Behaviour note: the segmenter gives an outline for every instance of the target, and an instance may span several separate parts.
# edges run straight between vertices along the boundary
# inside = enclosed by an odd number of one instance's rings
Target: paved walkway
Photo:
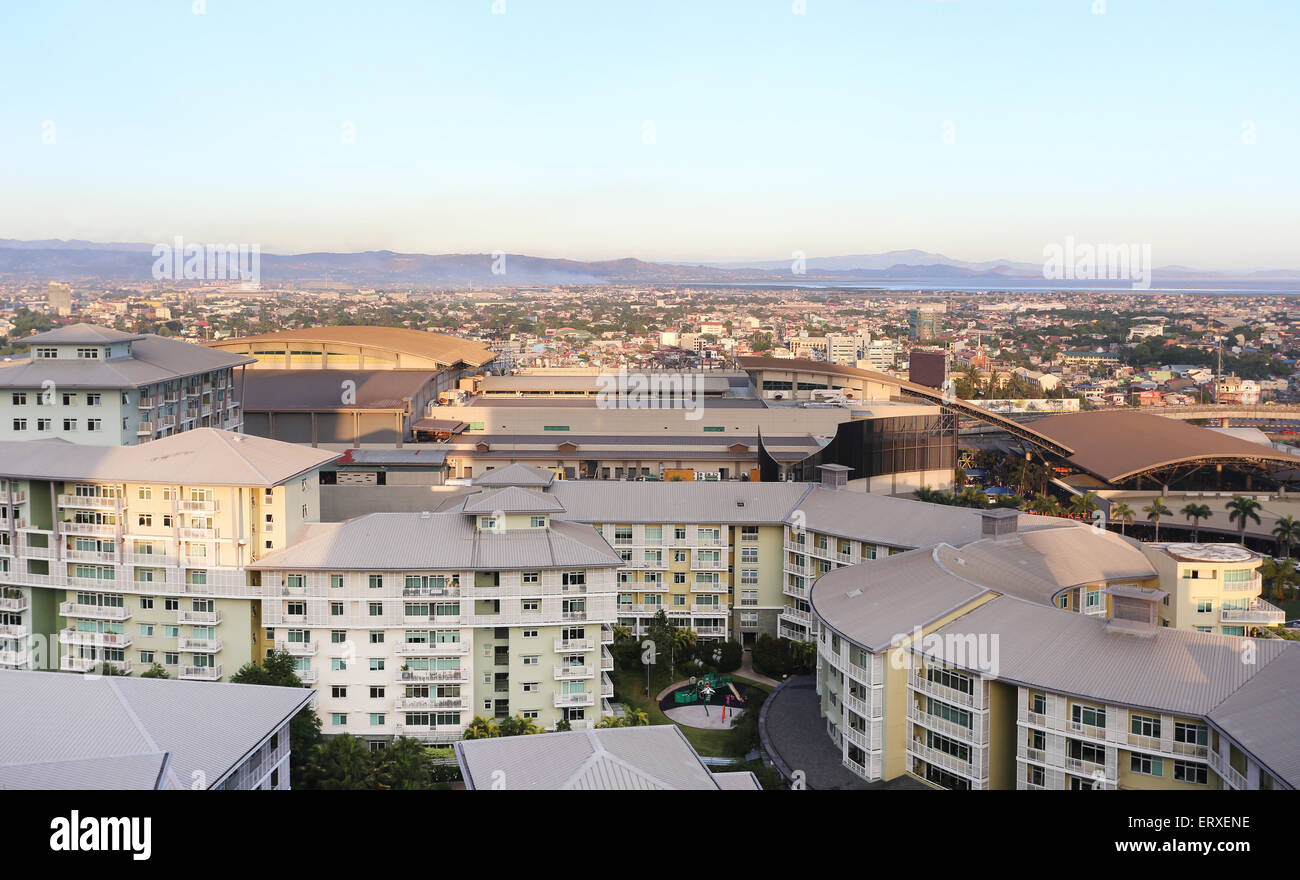
[[[746,649],[743,654],[742,664],[737,673],[751,680],[774,688],[780,685],[781,682],[755,672],[753,668],[752,654],[752,650]]]

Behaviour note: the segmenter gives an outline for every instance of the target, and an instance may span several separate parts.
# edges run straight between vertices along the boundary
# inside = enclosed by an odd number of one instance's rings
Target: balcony
[[[82,673],[91,672],[99,672],[108,667],[121,674],[131,674],[133,664],[128,660],[117,661],[64,655],[60,660],[60,670],[65,671]]]
[[[29,634],[29,630],[27,626],[16,624],[0,624],[0,639],[20,640],[26,638]]]
[[[70,561],[96,562],[103,563],[117,563],[116,554],[114,551],[100,551],[67,549],[63,551],[63,559]]]
[[[182,527],[178,530],[180,539],[185,540],[215,540],[220,537],[218,531],[213,528]]]
[[[114,633],[82,631],[70,628],[59,631],[59,643],[66,645],[84,645],[122,648],[129,647],[132,641],[130,635]]]
[[[727,606],[720,604],[694,604],[690,606],[692,614],[706,614],[719,616],[727,614]]]
[[[601,696],[606,699],[613,698],[614,694],[614,686],[612,680],[608,675],[602,674],[601,677]]]
[[[404,643],[399,645],[394,649],[397,655],[407,656],[462,655],[468,653],[470,645],[466,642],[433,642],[429,643]]]
[[[589,665],[563,665],[554,667],[554,680],[572,680],[593,678],[595,673],[594,668]]]
[[[463,710],[468,708],[468,698],[461,696],[451,697],[401,698],[396,700],[394,705],[396,711],[416,711],[439,710]]]
[[[218,503],[214,500],[183,500],[178,503],[178,509],[183,512],[212,513],[218,510]]]
[[[595,649],[595,644],[593,639],[571,639],[567,640],[557,639],[554,642],[554,651],[557,653],[580,652],[591,651]]]
[[[589,692],[582,692],[580,693],[568,693],[570,694],[558,693],[554,694],[554,704],[555,708],[580,707],[594,706],[594,694]]]
[[[59,506],[65,508],[74,508],[104,510],[120,510],[123,505],[123,498],[116,496],[88,496],[64,494],[57,495]]]
[[[0,652],[0,667],[11,668],[26,667],[30,660],[29,652],[25,649],[21,649],[14,651],[4,650]]]
[[[177,624],[188,625],[201,625],[214,626],[222,623],[222,611],[209,611],[177,610]]]
[[[603,627],[600,634],[600,641],[602,645],[612,645],[614,641],[614,635],[612,627]]]
[[[138,409],[153,409],[157,402],[155,397],[151,396],[143,397],[138,398],[137,405]]]
[[[275,648],[277,652],[286,652],[293,656],[311,656],[316,654],[318,649],[318,643],[314,641],[285,641],[281,640],[275,642]]]
[[[187,638],[183,637],[178,639],[178,649],[182,652],[206,654],[210,653],[214,654],[222,650],[222,641],[217,639]]]
[[[179,666],[178,678],[182,680],[215,681],[219,681],[222,676],[222,665],[218,664],[214,666]]]
[[[614,670],[614,657],[607,651],[602,651],[601,658],[601,670],[606,672]]]
[[[59,614],[64,617],[73,618],[118,621],[123,621],[131,618],[131,613],[126,607],[118,606],[80,604],[72,602],[62,602],[59,606]]]
[[[0,612],[21,613],[26,611],[29,606],[29,601],[24,595],[9,595],[0,597]]]
[[[145,422],[140,422],[137,427],[137,436],[152,436],[156,430],[155,422],[147,421]]]
[[[455,682],[462,683],[468,681],[469,669],[416,670],[404,669],[399,671],[398,681],[409,682]]]
[[[1256,598],[1251,600],[1247,608],[1241,609],[1226,608],[1221,609],[1221,623],[1246,623],[1264,625],[1278,625],[1285,622],[1286,616],[1283,610],[1262,599]]]
[[[318,680],[318,671],[311,669],[300,669],[295,671],[298,677],[305,685],[310,686],[314,685]]]
[[[1220,776],[1226,787],[1236,790],[1244,790],[1249,787],[1245,776],[1236,770],[1217,752],[1210,751],[1208,755],[1210,768]]]
[[[64,534],[83,535],[101,537],[115,537],[117,526],[110,523],[94,523],[58,522],[58,530]]]

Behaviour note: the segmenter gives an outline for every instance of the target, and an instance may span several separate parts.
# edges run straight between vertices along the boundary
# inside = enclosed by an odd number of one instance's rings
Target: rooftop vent
[[[846,466],[837,464],[818,465],[821,476],[821,487],[831,489],[839,489],[847,486],[849,475],[852,469]]]
[[[1014,536],[1018,531],[1019,511],[1007,508],[1000,508],[981,512],[981,521],[982,537],[997,540],[1002,540]]]

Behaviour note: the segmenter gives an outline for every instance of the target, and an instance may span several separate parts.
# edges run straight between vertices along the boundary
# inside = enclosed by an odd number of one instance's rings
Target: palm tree
[[[1185,518],[1193,521],[1194,525],[1193,541],[1198,543],[1199,537],[1199,520],[1212,517],[1212,510],[1207,504],[1195,504],[1189,503],[1179,511]]]
[[[1291,515],[1285,515],[1277,520],[1272,532],[1281,551],[1278,556],[1289,557],[1292,545],[1300,538],[1300,522]]]
[[[973,487],[967,487],[953,497],[954,503],[958,506],[972,508],[986,508],[988,505],[988,496],[980,489]]]
[[[1074,496],[1071,500],[1069,507],[1069,513],[1087,519],[1091,518],[1092,513],[1099,508],[1098,497],[1096,492],[1088,491],[1080,495]]]
[[[1281,560],[1266,558],[1262,561],[1259,571],[1264,589],[1264,594],[1271,598],[1282,599],[1287,587],[1294,587],[1300,574],[1297,570],[1295,560],[1289,557]]]
[[[1117,502],[1111,506],[1110,513],[1111,519],[1120,523],[1122,535],[1126,534],[1126,526],[1133,523],[1135,518],[1135,513],[1131,507],[1125,503],[1121,502]]]
[[[1230,522],[1238,524],[1239,528],[1239,540],[1244,546],[1244,535],[1246,527],[1250,520],[1259,525],[1261,521],[1257,511],[1262,507],[1261,503],[1254,499],[1247,496],[1236,495],[1226,505],[1229,515]]]
[[[1159,521],[1162,516],[1167,516],[1172,514],[1172,510],[1166,506],[1163,497],[1158,497],[1153,500],[1151,504],[1143,507],[1143,512],[1147,514],[1147,519],[1154,523],[1155,532],[1154,537],[1155,542],[1159,543]]]
[[[1040,493],[1031,501],[1027,501],[1024,509],[1035,514],[1057,516],[1061,514],[1061,507],[1055,498],[1045,493]]]

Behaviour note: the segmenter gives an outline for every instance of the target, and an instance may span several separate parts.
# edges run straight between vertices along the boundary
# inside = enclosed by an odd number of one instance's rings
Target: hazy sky
[[[1150,243],[1155,263],[1221,267],[1300,266],[1300,65],[1295,62],[1300,3],[1146,0],[1073,0],[807,0],[803,15],[790,0],[714,3],[703,0],[498,0],[430,2],[255,2],[170,0],[18,3],[0,0],[0,237],[260,243],[266,250],[504,251],[579,258],[772,259],[921,248],[960,258],[1041,261],[1044,244],[1065,240]]]

